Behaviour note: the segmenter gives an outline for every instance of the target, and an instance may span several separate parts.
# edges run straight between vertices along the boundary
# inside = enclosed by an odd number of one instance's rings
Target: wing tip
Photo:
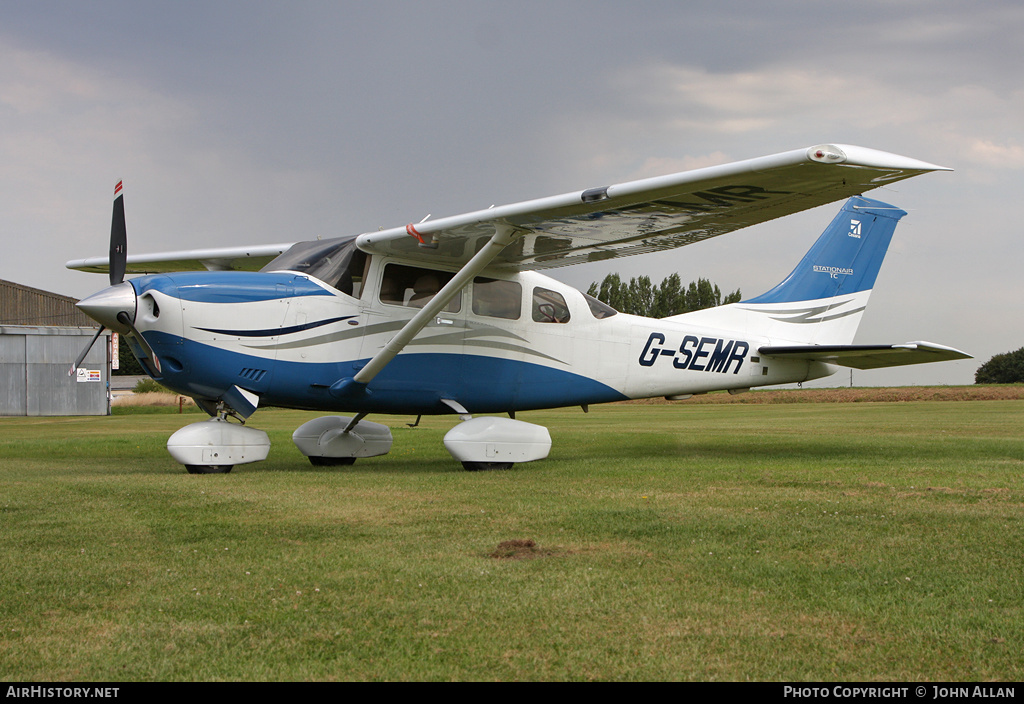
[[[953,171],[952,168],[938,165],[889,152],[852,145],[824,143],[809,147],[806,151],[807,156],[812,162],[827,164],[841,164],[853,166],[926,172],[935,171]]]

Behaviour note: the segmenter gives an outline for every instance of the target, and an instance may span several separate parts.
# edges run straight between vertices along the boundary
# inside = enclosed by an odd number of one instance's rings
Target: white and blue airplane
[[[653,397],[679,399],[716,390],[743,391],[752,387],[805,381],[830,375],[842,366],[863,369],[967,358],[964,352],[928,342],[853,346],[854,336],[894,230],[905,211],[859,195],[874,188],[945,167],[861,147],[825,144],[746,161],[564,194],[359,235],[294,243],[126,256],[122,184],[116,186],[109,256],[67,262],[69,269],[110,273],[110,287],[79,302],[79,307],[105,327],[122,334],[149,375],[174,391],[193,397],[212,419],[185,426],[168,440],[168,451],[192,473],[224,473],[236,465],[266,459],[270,445],[267,434],[244,423],[259,407],[274,406],[354,415],[327,415],[303,424],[292,439],[314,465],[342,465],[390,451],[392,435],[386,426],[363,419],[369,414],[457,414],[462,420],[445,437],[446,448],[469,470],[500,468],[547,457],[552,442],[546,428],[515,419],[515,412]],[[661,319],[626,315],[536,270],[677,248],[840,199],[849,199],[810,250],[782,282],[764,294],[736,303]],[[124,282],[125,273],[144,274]]]

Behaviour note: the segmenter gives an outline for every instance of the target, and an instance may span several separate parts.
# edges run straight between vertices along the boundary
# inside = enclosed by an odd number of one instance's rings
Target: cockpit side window
[[[474,314],[491,317],[510,319],[520,319],[522,304],[522,287],[518,282],[480,277],[475,277],[473,284],[473,294],[472,309]]]
[[[570,319],[570,313],[564,298],[560,293],[545,288],[535,287],[533,291],[532,310],[532,319],[537,322],[546,323],[568,323]]]
[[[618,311],[610,306],[595,298],[584,293],[583,295],[588,305],[593,316],[597,319],[604,319],[616,315]]]
[[[385,266],[378,298],[383,303],[414,308],[423,308],[454,275],[453,273],[426,269],[404,265],[390,263]],[[458,313],[461,309],[461,291],[447,305],[444,310],[450,313]]]
[[[369,255],[356,248],[353,237],[297,243],[261,269],[261,271],[295,271],[304,273],[321,281],[352,297],[359,298],[361,294],[366,272],[369,264]]]

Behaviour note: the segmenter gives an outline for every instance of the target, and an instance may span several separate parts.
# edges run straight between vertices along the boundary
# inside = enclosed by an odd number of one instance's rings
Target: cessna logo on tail
[[[851,219],[850,228],[848,235],[855,238],[861,238],[861,221],[856,219]]]
[[[749,349],[748,343],[738,340],[731,340],[708,337],[685,336],[678,348],[671,345],[665,346],[666,338],[662,333],[654,332],[650,334],[638,361],[641,366],[651,367],[662,356],[671,357],[673,366],[678,369],[724,373],[729,372],[733,362],[737,362],[731,373],[737,374],[742,366]]]

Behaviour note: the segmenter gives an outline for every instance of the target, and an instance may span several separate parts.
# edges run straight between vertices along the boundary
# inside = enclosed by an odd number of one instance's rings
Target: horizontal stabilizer
[[[919,341],[893,345],[810,345],[788,346],[766,346],[759,348],[759,353],[764,356],[815,361],[863,370],[971,358],[968,354],[952,348],[927,342]]]

